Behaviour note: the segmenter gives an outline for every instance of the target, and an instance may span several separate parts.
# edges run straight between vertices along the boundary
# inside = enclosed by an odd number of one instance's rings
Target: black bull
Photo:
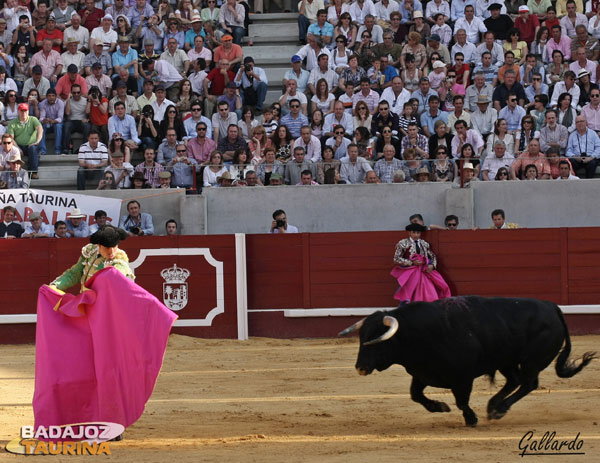
[[[489,375],[492,381],[497,370],[506,377],[506,384],[490,400],[487,407],[488,419],[498,419],[504,416],[513,404],[538,387],[538,375],[557,355],[556,372],[561,379],[574,376],[594,358],[595,352],[585,353],[579,365],[569,360],[571,344],[566,324],[559,307],[554,303],[532,299],[510,298],[488,298],[469,296],[444,299],[430,303],[416,302],[388,312],[376,312],[340,333],[344,335],[360,329],[360,346],[356,367],[360,375],[368,375],[374,370],[382,371],[394,364],[402,365],[412,377],[410,391],[412,400],[423,405],[429,412],[449,412],[450,408],[443,402],[428,399],[423,393],[426,386],[451,389],[458,408],[462,410],[466,425],[477,425],[477,416],[469,406],[473,380],[481,375]]]

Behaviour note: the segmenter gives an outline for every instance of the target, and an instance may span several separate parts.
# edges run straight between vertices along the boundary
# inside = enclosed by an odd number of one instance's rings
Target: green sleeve
[[[84,262],[85,258],[81,255],[78,262],[70,268],[66,270],[63,274],[56,278],[51,284],[57,287],[58,289],[63,291],[81,282],[82,277],[84,269]]]

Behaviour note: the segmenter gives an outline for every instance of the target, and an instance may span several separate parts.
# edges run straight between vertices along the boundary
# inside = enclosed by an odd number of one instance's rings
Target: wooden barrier
[[[172,332],[194,336],[212,338],[246,338],[246,306],[240,307],[238,296],[238,270],[236,260],[238,241],[243,241],[243,235],[214,236],[141,237],[124,241],[120,246],[127,252],[138,283],[178,313],[179,317]],[[0,240],[0,251],[4,257],[5,273],[0,286],[0,314],[5,315],[21,314],[24,319],[30,318],[35,314],[38,287],[49,283],[64,270],[76,262],[84,245],[88,243],[87,239],[26,239],[20,240]],[[34,324],[6,323],[0,325],[0,343],[33,342],[35,333]],[[70,290],[79,292],[79,284]],[[169,281],[174,275],[176,281]]]
[[[160,272],[175,266],[191,272],[186,281],[188,300],[173,331],[194,336],[244,338],[247,314],[249,333],[254,336],[289,337],[333,336],[365,310],[395,307],[396,282],[390,275],[395,244],[407,234],[403,231],[273,235],[223,235],[133,238],[122,243],[137,274],[137,282],[160,299],[165,299],[166,283]],[[600,273],[597,269],[600,258],[600,228],[429,231],[422,237],[430,242],[438,257],[438,268],[449,284],[454,295],[466,295],[531,297],[553,301],[563,306],[600,304]],[[38,287],[51,280],[76,261],[81,248],[88,241],[83,239],[41,240],[0,240],[5,272],[0,287],[0,316],[12,314],[34,314]],[[0,324],[0,343],[32,342],[34,333],[34,324]],[[600,333],[600,314],[567,315],[571,333]],[[339,310],[356,308],[354,312]]]

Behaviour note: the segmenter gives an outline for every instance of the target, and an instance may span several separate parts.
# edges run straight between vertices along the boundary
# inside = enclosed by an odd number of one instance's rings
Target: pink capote
[[[36,427],[98,421],[119,423],[127,428],[140,417],[155,385],[162,363],[170,330],[177,316],[152,295],[114,268],[109,267],[96,273],[86,284],[89,289],[76,296],[60,293],[45,285],[39,289],[37,312],[35,380],[33,404]]]
[[[435,270],[426,274],[427,263],[424,256],[417,254],[413,254],[410,258],[411,261],[420,261],[425,263],[422,265],[405,267],[397,266],[392,270],[391,275],[396,278],[400,286],[394,295],[397,300],[414,302],[417,301],[433,301],[451,296],[450,289],[440,273]]]

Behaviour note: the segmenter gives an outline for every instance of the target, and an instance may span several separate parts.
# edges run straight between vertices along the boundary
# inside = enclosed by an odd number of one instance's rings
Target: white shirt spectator
[[[377,12],[373,2],[370,0],[365,0],[361,8],[358,1],[355,1],[350,7],[349,12],[353,20],[360,25],[364,24],[364,19],[366,15],[370,14],[377,17]]]
[[[380,25],[374,24],[371,33],[371,39],[374,43],[378,44],[383,43],[383,30]],[[359,28],[358,32],[357,37],[361,37],[363,32],[366,31],[366,25],[365,27],[364,25]]]
[[[403,88],[399,95],[396,96],[391,86],[384,90],[380,98],[380,102],[386,100],[390,105],[390,110],[400,116],[402,115],[403,109],[404,104],[411,98],[411,93],[405,88]]]
[[[309,160],[315,163],[321,160],[321,144],[318,138],[312,135],[308,144],[305,143],[301,136],[294,141],[294,147],[301,147],[305,149],[305,160]]]
[[[381,0],[375,4],[375,9],[377,13],[376,16],[377,18],[390,22],[390,15],[392,12],[399,11],[400,7],[398,3],[394,0],[389,0],[388,6],[386,7]],[[360,37],[360,33],[358,36]]]
[[[467,34],[467,41],[476,44],[480,43],[480,33],[483,34],[488,30],[481,19],[475,16],[471,20],[470,24],[465,17],[459,18],[456,22],[454,27],[454,31],[455,35],[459,29],[464,29]]]
[[[454,59],[456,52],[462,52],[464,56],[464,63],[472,63],[475,57],[476,46],[468,41],[462,46],[458,43],[454,44],[451,51],[451,57],[454,65],[455,64]]]

